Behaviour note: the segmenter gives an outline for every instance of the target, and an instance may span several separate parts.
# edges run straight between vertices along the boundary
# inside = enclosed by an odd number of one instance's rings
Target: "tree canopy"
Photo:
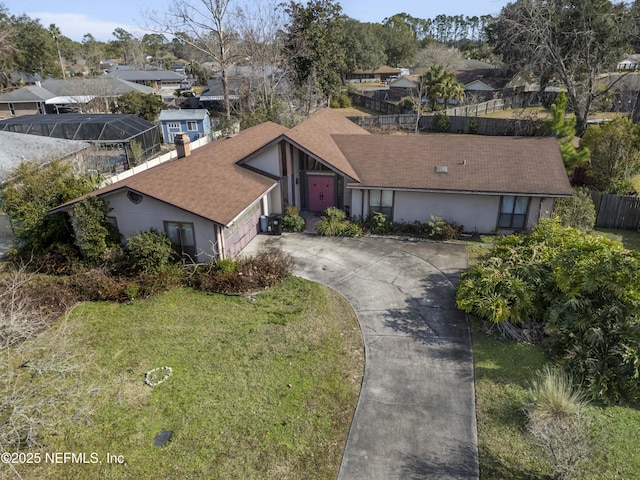
[[[578,136],[585,131],[594,98],[603,93],[598,82],[599,75],[612,68],[620,55],[625,52],[638,27],[630,21],[629,8],[625,3],[615,4],[608,0],[517,0],[503,7],[500,15],[490,27],[490,38],[497,52],[512,70],[527,71],[538,78],[541,92],[553,79],[563,85],[566,90],[569,110],[576,115],[576,125]]]

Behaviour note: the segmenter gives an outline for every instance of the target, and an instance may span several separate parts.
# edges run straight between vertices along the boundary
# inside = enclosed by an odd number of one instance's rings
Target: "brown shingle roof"
[[[355,136],[365,136],[369,138],[370,134],[338,112],[329,108],[325,108],[285,133],[285,137],[314,156],[323,161],[354,180],[359,182],[359,177],[343,153],[331,139],[331,134],[347,134]]]
[[[557,142],[554,138],[492,137],[488,136],[439,134],[402,136],[374,135],[367,137],[359,135],[334,135],[333,139],[357,172],[362,183],[349,185],[355,188],[361,187],[394,188],[423,190],[550,195],[570,196],[572,192],[564,167]],[[436,173],[436,166],[447,166],[448,173]]]
[[[397,74],[402,73],[400,69],[395,68],[385,65],[380,66],[380,67],[372,69],[355,69],[351,74]]]
[[[286,128],[271,122],[267,122],[245,130],[232,137],[218,140],[196,150],[189,157],[167,162],[96,191],[94,195],[103,196],[115,191],[125,189],[132,190],[176,206],[222,225],[226,225],[247,207],[274,185],[278,181],[235,164],[240,160],[249,156],[280,137]],[[81,198],[59,207],[55,211],[64,209]]]

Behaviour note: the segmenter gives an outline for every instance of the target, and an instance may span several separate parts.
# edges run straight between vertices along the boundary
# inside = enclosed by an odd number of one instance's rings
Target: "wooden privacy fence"
[[[481,135],[508,136],[535,136],[544,135],[544,125],[542,121],[536,120],[523,120],[474,117],[449,117],[451,121],[449,132],[454,133],[473,133]],[[365,116],[357,116],[348,117],[351,121],[364,128],[400,128],[406,130],[414,130],[416,119],[416,114],[397,114],[395,115]],[[433,116],[421,116],[419,123],[419,130],[433,130]]]
[[[640,230],[640,198],[631,196],[624,196],[608,194],[600,192],[590,191],[590,195],[594,203],[597,214],[596,227],[632,230],[636,231]]]
[[[416,121],[416,114],[398,114],[396,115],[366,116],[361,116],[347,117],[353,122],[362,127],[379,127],[383,128],[398,127],[405,129],[414,129]]]
[[[404,109],[397,104],[371,97],[363,95],[352,93],[351,97],[354,104],[375,111],[380,112],[385,115],[403,114]]]

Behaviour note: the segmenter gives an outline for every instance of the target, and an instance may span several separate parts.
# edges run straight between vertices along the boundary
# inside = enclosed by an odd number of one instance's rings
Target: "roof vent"
[[[437,165],[435,168],[435,172],[438,173],[448,173],[448,166],[444,165]]]

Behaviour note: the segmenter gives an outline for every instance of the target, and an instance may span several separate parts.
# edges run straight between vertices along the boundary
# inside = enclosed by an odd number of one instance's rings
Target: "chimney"
[[[190,145],[190,141],[189,136],[185,133],[177,133],[174,141],[176,148],[177,154],[177,158],[181,158],[190,156],[191,150]]]

